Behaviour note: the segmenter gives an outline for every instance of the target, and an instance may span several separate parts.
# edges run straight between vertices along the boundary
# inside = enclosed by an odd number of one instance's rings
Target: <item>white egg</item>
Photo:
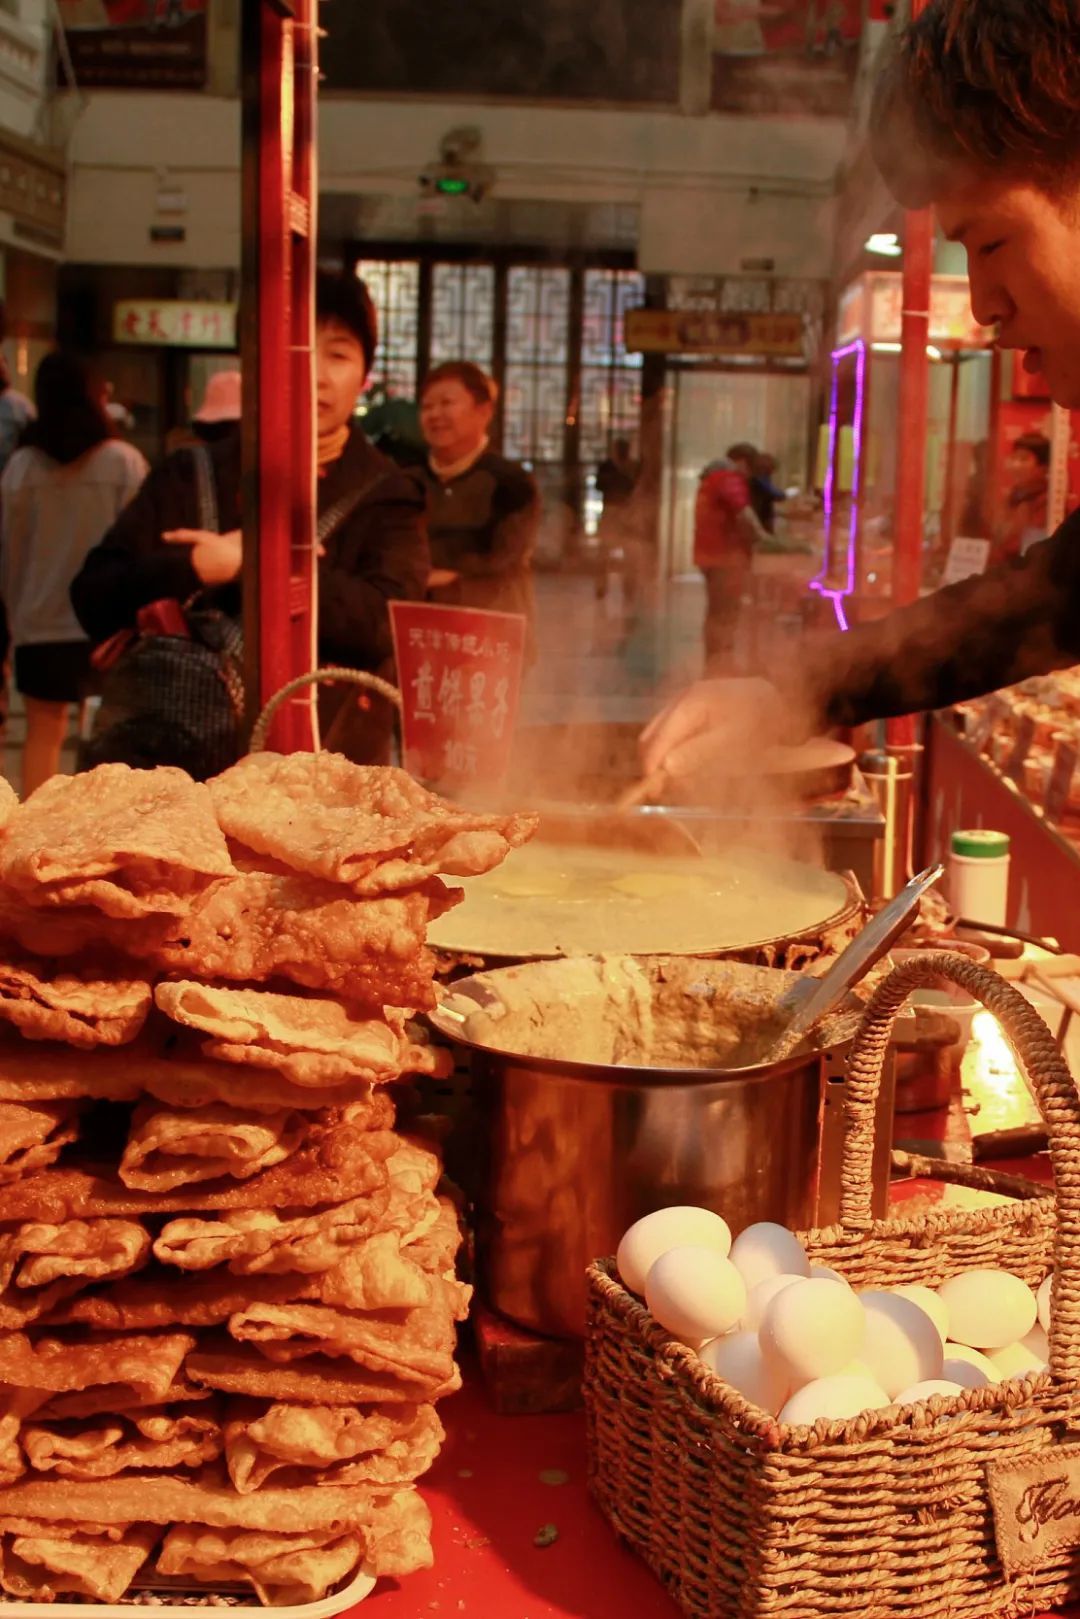
[[[789,1388],[785,1374],[779,1366],[768,1363],[763,1355],[756,1332],[742,1331],[708,1342],[700,1352],[701,1359],[721,1379],[739,1392],[752,1404],[774,1416],[788,1397]]]
[[[944,1347],[944,1361],[943,1374],[947,1379],[961,1383],[964,1387],[979,1388],[992,1385],[1001,1381],[1001,1374],[989,1359],[980,1352],[948,1341]]]
[[[991,1352],[988,1357],[997,1369],[1003,1381],[1039,1375],[1046,1370],[1047,1361],[1028,1348],[1025,1341],[1021,1341]]]
[[[792,1233],[782,1226],[769,1222],[759,1222],[744,1229],[734,1240],[730,1253],[731,1261],[739,1271],[749,1289],[768,1278],[793,1274],[808,1278],[810,1274],[810,1262],[802,1247]]]
[[[1050,1349],[1048,1334],[1038,1322],[1020,1342],[1047,1367],[1049,1363]]]
[[[863,1359],[856,1358],[846,1364],[838,1375],[858,1376],[877,1382],[872,1371]]]
[[[708,1248],[726,1258],[731,1248],[731,1231],[723,1218],[708,1210],[693,1206],[675,1206],[658,1210],[638,1220],[624,1234],[618,1248],[617,1267],[622,1282],[633,1293],[643,1296],[648,1272],[661,1255],[673,1248],[691,1245]]]
[[[696,1344],[725,1334],[738,1322],[746,1306],[745,1284],[732,1264],[714,1249],[689,1245],[675,1248],[662,1255],[649,1270],[645,1285],[645,1301],[654,1318],[678,1338]]]
[[[1051,1297],[1053,1278],[1052,1272],[1040,1285],[1037,1294],[1037,1310],[1038,1320],[1044,1331],[1048,1334],[1050,1330],[1051,1320]]]
[[[854,1292],[825,1279],[805,1279],[783,1289],[771,1300],[761,1320],[760,1341],[765,1358],[785,1369],[794,1388],[841,1372],[862,1349],[865,1326],[865,1312]]]
[[[937,1395],[948,1398],[964,1392],[963,1387],[958,1383],[944,1379],[936,1379],[923,1382],[901,1392],[897,1397],[895,1403],[902,1406],[920,1403]]]
[[[967,1272],[942,1283],[939,1293],[949,1312],[949,1339],[983,1351],[1003,1348],[1023,1338],[1035,1323],[1037,1312],[1036,1300],[1032,1290],[1020,1278],[1000,1270],[980,1269]]]
[[[924,1310],[934,1323],[943,1344],[949,1337],[949,1318],[947,1306],[939,1296],[929,1288],[919,1285],[905,1285],[890,1290],[898,1296],[907,1298]]]
[[[818,1264],[813,1264],[810,1273],[812,1279],[828,1280],[846,1287],[851,1287],[847,1278],[830,1266]]]
[[[799,1276],[783,1275],[764,1279],[748,1290],[747,1305],[741,1324],[742,1328],[756,1333],[759,1329],[765,1312],[774,1297],[786,1288],[806,1278]]]
[[[919,1383],[941,1377],[943,1360],[942,1343],[935,1324],[922,1308],[908,1299],[881,1290],[867,1290],[858,1295],[866,1313],[866,1328],[862,1356],[883,1388],[893,1399],[902,1390]]]
[[[779,1412],[779,1421],[793,1425],[810,1425],[820,1419],[846,1420],[867,1411],[887,1407],[890,1403],[889,1397],[883,1388],[872,1379],[841,1374],[820,1379],[808,1384],[792,1396]]]

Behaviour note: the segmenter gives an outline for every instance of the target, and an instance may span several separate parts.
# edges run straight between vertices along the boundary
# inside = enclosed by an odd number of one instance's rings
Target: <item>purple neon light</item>
[[[851,343],[832,352],[832,383],[830,401],[828,467],[823,497],[826,532],[829,536],[831,548],[832,520],[835,498],[835,475],[839,396],[839,363],[853,353],[858,355],[856,370],[856,396],[853,426],[853,485],[851,493],[851,513],[847,549],[847,578],[845,586],[839,590],[826,586],[830,557],[826,556],[822,571],[810,586],[832,600],[840,628],[846,631],[849,627],[842,599],[853,593],[855,588],[858,510],[861,486],[867,352],[865,340],[857,339]]]

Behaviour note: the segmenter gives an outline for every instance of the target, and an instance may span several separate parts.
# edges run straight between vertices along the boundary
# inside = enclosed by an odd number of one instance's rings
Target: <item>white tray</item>
[[[189,1597],[209,1594],[203,1589],[179,1586],[174,1590],[139,1589],[137,1579],[133,1588],[139,1595],[139,1601],[130,1600],[117,1604],[98,1603],[91,1600],[44,1603],[23,1602],[13,1599],[0,1601],[0,1616],[4,1619],[60,1619],[130,1619],[141,1611],[149,1611],[155,1608],[180,1609],[193,1617],[201,1611],[221,1615],[225,1613],[265,1613],[279,1619],[330,1619],[363,1601],[376,1585],[376,1577],[361,1571],[352,1582],[337,1592],[318,1601],[300,1605],[262,1608],[248,1587],[243,1588],[245,1601],[235,1604],[190,1604]],[[228,1595],[239,1594],[241,1588],[233,1588]]]

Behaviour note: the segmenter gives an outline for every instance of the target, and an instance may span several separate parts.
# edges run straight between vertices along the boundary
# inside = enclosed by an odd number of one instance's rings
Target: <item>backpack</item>
[[[79,770],[108,762],[122,762],[138,769],[170,764],[182,768],[196,780],[207,780],[235,763],[246,749],[242,628],[238,621],[214,606],[207,592],[198,592],[182,604],[174,600],[154,602],[139,611],[136,631],[124,631],[94,653],[95,666],[107,669],[101,701],[90,738],[81,746]],[[221,533],[212,461],[204,445],[195,445],[191,452],[195,459],[199,528]],[[386,474],[381,471],[341,498],[319,520],[316,539],[321,547]]]
[[[237,761],[242,750],[245,699],[240,622],[213,606],[205,592],[198,592],[182,604],[173,600],[154,602],[139,611],[136,629],[122,632],[94,653],[95,666],[106,669],[101,700],[91,736],[81,747],[79,769],[88,769],[105,762],[122,762],[139,769],[172,764],[205,781]],[[212,462],[205,445],[193,446],[198,506],[198,528],[221,533]]]

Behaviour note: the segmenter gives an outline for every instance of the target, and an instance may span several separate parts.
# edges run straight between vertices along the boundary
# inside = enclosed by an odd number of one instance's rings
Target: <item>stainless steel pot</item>
[[[469,1048],[487,1132],[476,1208],[478,1279],[482,1295],[493,1308],[529,1329],[559,1337],[578,1336],[584,1329],[585,1269],[594,1258],[614,1253],[622,1233],[635,1219],[665,1205],[696,1204],[716,1210],[737,1230],[757,1220],[770,1219],[795,1229],[830,1223],[836,1217],[844,1060],[855,1020],[850,1014],[834,1023],[824,1043],[768,1068],[575,1061],[572,1041],[564,1045],[565,1055],[524,1056],[494,1047],[503,1037],[481,1040],[463,1033],[451,1015],[435,1013],[432,1021]],[[736,963],[709,961],[668,963],[654,958],[641,966],[661,974],[670,966],[713,993],[728,993],[733,986],[770,1005],[795,975]],[[542,1003],[544,975],[560,964],[540,963],[480,975],[455,984],[455,1007],[471,997],[488,1004],[508,974],[532,974]],[[887,1184],[892,1094],[882,1097],[881,1182]],[[699,1035],[708,1016],[698,1004]]]

